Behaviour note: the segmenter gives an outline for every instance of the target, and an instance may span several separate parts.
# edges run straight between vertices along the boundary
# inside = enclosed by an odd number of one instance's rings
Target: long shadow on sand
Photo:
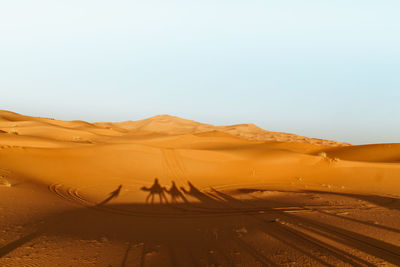
[[[372,195],[367,195],[351,193],[331,192],[319,191],[315,191],[307,190],[306,192],[322,194],[328,194],[341,196],[353,198],[358,200],[362,200],[373,204],[379,206],[389,209],[391,209],[400,210],[400,199],[398,198],[386,196]]]
[[[0,258],[6,255],[43,234],[58,236],[73,237],[77,239],[98,240],[106,235],[108,239],[125,242],[129,244],[120,261],[125,266],[134,244],[143,244],[141,257],[135,265],[146,266],[146,252],[154,251],[161,246],[166,248],[170,266],[209,266],[213,265],[232,266],[236,264],[246,266],[276,266],[282,264],[273,245],[275,241],[294,253],[291,257],[301,255],[307,258],[314,264],[333,266],[347,264],[353,266],[374,266],[367,258],[352,254],[348,247],[395,265],[400,265],[400,248],[390,243],[346,229],[323,221],[294,214],[289,211],[297,204],[263,199],[241,200],[223,192],[215,190],[205,193],[189,183],[189,190],[184,190],[185,194],[198,200],[195,202],[167,204],[112,204],[80,208],[53,214],[45,219],[46,223],[42,224],[33,232],[0,248]],[[337,247],[322,240],[327,239],[343,246]],[[260,241],[254,241],[261,235],[266,236]],[[303,207],[294,207],[297,211]]]

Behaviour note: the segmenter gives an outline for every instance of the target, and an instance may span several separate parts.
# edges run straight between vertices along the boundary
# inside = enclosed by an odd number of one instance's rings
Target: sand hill
[[[267,131],[260,128],[253,124],[242,124],[227,126],[214,126],[209,124],[205,124],[168,115],[159,115],[147,119],[136,121],[130,121],[115,123],[106,122],[90,123],[82,121],[60,121],[52,119],[30,117],[7,111],[0,111],[0,130],[6,132],[17,135],[44,137],[51,139],[69,141],[90,140],[94,141],[100,139],[95,135],[110,136],[119,136],[142,133],[160,133],[168,135],[173,135],[196,134],[210,132],[220,132],[229,134],[244,139],[249,140],[275,142],[295,142],[306,143],[330,146],[346,146],[350,144],[335,141],[325,140],[300,136],[293,134]],[[51,126],[51,132],[42,130],[49,130]]]
[[[130,121],[111,124],[127,130],[135,130],[173,134],[193,134],[217,131],[227,133],[240,138],[250,140],[275,142],[297,142],[335,146],[344,146],[350,144],[333,141],[311,138],[291,134],[267,131],[260,128],[253,124],[242,124],[227,126],[214,126],[209,124],[205,124],[168,115],[159,115],[150,118],[138,121]],[[105,125],[103,124],[99,123],[96,125]]]
[[[270,132],[251,124],[216,126],[164,115],[138,121],[89,123],[82,121],[65,121],[27,116],[0,110],[0,231],[0,266],[230,266],[237,264],[244,266],[347,266],[400,265],[399,245],[400,144],[381,144],[358,146],[282,133]],[[160,185],[170,189],[172,180],[177,185],[178,201],[172,205],[152,205],[145,203],[153,198],[148,194],[156,176]],[[173,201],[173,194],[165,191],[166,199]],[[159,202],[163,197],[155,193],[155,203]]]

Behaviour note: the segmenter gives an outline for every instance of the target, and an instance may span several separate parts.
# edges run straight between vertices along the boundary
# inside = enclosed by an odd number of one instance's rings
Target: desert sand
[[[356,145],[264,130],[252,124],[225,126],[215,126],[166,115],[157,116],[139,121],[90,123],[83,121],[67,121],[27,116],[7,111],[0,111],[0,266],[396,266],[400,265],[400,144],[386,144]],[[153,186],[156,177],[160,183]]]

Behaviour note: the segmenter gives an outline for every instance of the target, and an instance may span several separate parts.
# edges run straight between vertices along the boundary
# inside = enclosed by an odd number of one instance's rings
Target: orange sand
[[[400,194],[400,144],[382,144],[359,146],[263,130],[252,124],[225,126],[214,126],[165,115],[142,120],[117,123],[90,123],[82,121],[64,121],[26,116],[0,110],[0,186],[0,228],[3,232],[0,238],[0,266],[212,266],[325,265],[342,266],[355,265],[400,264],[400,219],[397,198]],[[170,205],[149,205],[144,202],[148,193],[140,188],[151,186],[155,177],[159,178],[161,185],[169,187],[172,180],[180,187],[188,188],[187,181],[191,182],[202,194],[186,195],[189,202]],[[115,191],[120,184],[122,188],[108,199],[109,193]],[[348,217],[349,209],[354,214],[348,219],[339,217]],[[333,209],[338,209],[340,213],[329,214]],[[105,205],[95,206],[106,199]],[[365,243],[377,244],[369,248]]]

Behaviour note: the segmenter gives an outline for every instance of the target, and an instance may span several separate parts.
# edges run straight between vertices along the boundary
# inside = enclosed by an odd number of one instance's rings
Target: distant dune
[[[253,124],[242,124],[227,126],[214,126],[209,124],[205,124],[168,115],[159,115],[154,117],[138,121],[131,121],[112,124],[128,130],[139,130],[153,132],[158,132],[170,134],[191,134],[209,132],[224,132],[243,139],[260,141],[281,142],[299,142],[335,146],[344,146],[350,144],[333,141],[311,138],[291,134],[267,131],[260,128]]]
[[[85,181],[89,183],[92,179],[106,181],[110,178],[123,181],[138,177],[142,180],[150,182],[157,175],[162,181],[177,180],[183,183],[189,178],[196,181],[199,185],[234,183],[261,183],[273,184],[298,183],[297,177],[317,187],[329,185],[367,191],[399,191],[391,185],[398,184],[400,167],[390,163],[399,162],[400,144],[390,144],[359,146],[283,133],[266,131],[252,124],[243,124],[228,126],[214,126],[167,115],[161,115],[138,121],[90,123],[78,120],[67,121],[27,116],[7,111],[0,111],[0,153],[2,157],[0,168],[7,169],[17,177],[27,177],[47,183],[56,180],[71,183]]]
[[[67,121],[27,116],[0,110],[0,227],[2,231],[0,242],[0,266],[247,266],[399,266],[400,200],[400,144],[383,144],[356,146],[344,143],[264,130],[252,124],[216,126],[164,115],[138,121],[91,123],[79,120]]]
[[[75,142],[80,141],[101,141],[102,137],[106,136],[113,137],[120,137],[134,134],[145,133],[160,133],[170,135],[177,135],[207,133],[210,135],[224,133],[244,139],[249,140],[273,142],[293,142],[306,143],[330,146],[346,146],[350,144],[333,141],[304,137],[299,135],[267,131],[260,128],[253,124],[242,124],[227,126],[214,126],[209,124],[205,124],[168,115],[159,115],[147,119],[136,121],[128,121],[116,123],[106,122],[90,123],[83,121],[63,121],[45,118],[30,117],[7,111],[0,111],[0,130],[6,132],[17,135],[52,139],[62,141],[71,141]]]
[[[338,158],[346,160],[362,161],[375,162],[400,162],[400,144],[394,143],[396,144],[378,144],[364,145],[343,147],[333,148],[326,150],[327,156],[334,158]]]

